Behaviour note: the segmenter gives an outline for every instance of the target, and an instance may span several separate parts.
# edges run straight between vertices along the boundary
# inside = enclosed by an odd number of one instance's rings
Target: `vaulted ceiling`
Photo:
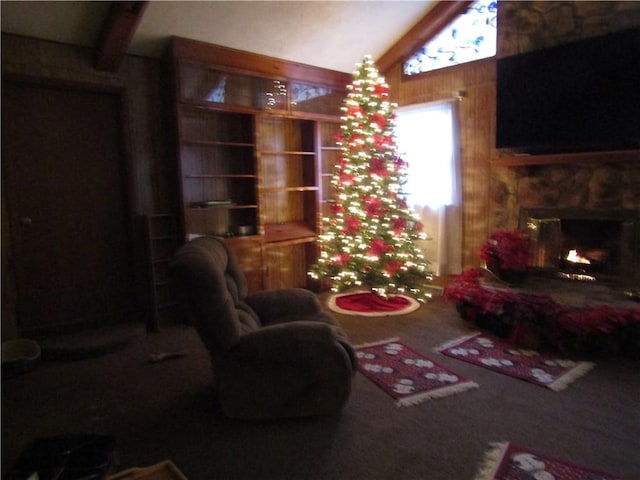
[[[398,59],[403,59],[465,9],[468,2],[440,2],[432,0],[391,1],[373,0],[343,1],[166,1],[134,2],[66,1],[4,1],[0,2],[1,25],[4,32],[81,46],[96,48],[97,68],[116,70],[124,54],[158,58],[165,52],[171,36],[179,36],[296,62],[350,73],[366,53],[372,55],[382,72]]]

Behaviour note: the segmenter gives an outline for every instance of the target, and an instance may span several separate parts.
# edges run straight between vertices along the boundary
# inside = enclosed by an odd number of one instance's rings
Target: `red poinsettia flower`
[[[384,98],[388,97],[389,88],[387,85],[383,84],[376,84],[374,87],[374,94]]]
[[[347,216],[345,220],[345,224],[344,233],[348,235],[352,235],[356,233],[358,229],[361,225],[361,221],[356,218],[351,216]]]
[[[345,173],[340,173],[338,177],[339,177],[339,181],[340,185],[346,186],[353,185],[355,180],[355,179],[354,175],[349,174]]]
[[[408,223],[406,218],[402,217],[398,217],[393,220],[393,227],[394,233],[395,235],[399,235],[400,233],[406,229]]]
[[[380,129],[384,128],[387,122],[387,120],[385,116],[378,114],[372,114],[370,118],[370,123],[372,124],[376,124]]]
[[[392,146],[393,142],[392,138],[388,135],[386,135],[374,134],[372,138],[373,138],[373,143],[377,148],[384,149],[389,148]]]
[[[347,114],[348,116],[357,117],[361,117],[363,116],[363,112],[362,108],[358,105],[349,105],[347,108]]]
[[[382,200],[376,197],[366,197],[362,199],[365,204],[365,209],[368,217],[378,217],[388,212],[388,209],[383,206]]]
[[[491,234],[487,242],[481,246],[480,253],[480,257],[490,266],[494,266],[501,269],[522,271],[527,270],[530,260],[530,254],[529,241],[528,237],[525,233],[517,231],[498,231]]]
[[[351,258],[350,254],[346,253],[339,253],[341,254],[336,254],[332,259],[332,263],[338,264],[344,267],[351,259]]]
[[[385,244],[384,240],[379,238],[375,238],[377,239],[372,240],[369,251],[369,255],[379,257],[386,253],[395,249],[392,245]]]
[[[390,260],[385,266],[385,270],[391,275],[393,275],[399,272],[402,266],[402,262],[399,260]]]
[[[386,167],[386,163],[384,159],[380,158],[373,158],[370,163],[370,172],[372,175],[376,175],[380,177],[385,177],[388,175],[388,171]]]
[[[342,213],[344,213],[344,209],[345,210],[343,205],[339,203],[333,203],[331,206],[331,208],[332,212],[336,215]]]

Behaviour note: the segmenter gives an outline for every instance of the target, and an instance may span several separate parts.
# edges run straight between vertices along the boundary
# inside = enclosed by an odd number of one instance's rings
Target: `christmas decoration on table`
[[[332,182],[335,195],[331,215],[323,219],[324,233],[319,237],[320,257],[309,273],[315,279],[330,279],[334,292],[341,292],[353,287],[367,287],[374,293],[385,298],[392,294],[409,294],[423,302],[431,296],[425,288],[431,277],[425,260],[414,242],[427,238],[416,215],[408,206],[402,188],[406,181],[407,165],[399,156],[394,135],[395,118],[388,97],[388,86],[380,75],[370,56],[366,56],[354,73],[352,84],[347,86],[348,93],[342,108],[343,113],[341,131],[337,143],[340,148],[340,155],[335,167]]]

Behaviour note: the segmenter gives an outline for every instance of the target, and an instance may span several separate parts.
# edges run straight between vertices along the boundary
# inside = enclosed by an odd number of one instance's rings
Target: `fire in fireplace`
[[[520,214],[520,228],[529,230],[532,248],[532,268],[553,273],[560,277],[574,280],[603,281],[632,284],[638,282],[639,277],[638,266],[639,262],[640,214],[636,211],[612,209],[556,208],[522,208]]]

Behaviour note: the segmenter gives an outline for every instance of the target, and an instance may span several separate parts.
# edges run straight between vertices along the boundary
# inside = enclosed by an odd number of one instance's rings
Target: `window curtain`
[[[408,164],[408,181],[404,187],[409,205],[413,207],[423,223],[425,233],[429,236],[429,240],[421,241],[418,246],[431,265],[432,271],[436,276],[461,273],[462,238],[461,180],[457,117],[457,100],[451,100],[396,108],[396,140],[400,155]]]

